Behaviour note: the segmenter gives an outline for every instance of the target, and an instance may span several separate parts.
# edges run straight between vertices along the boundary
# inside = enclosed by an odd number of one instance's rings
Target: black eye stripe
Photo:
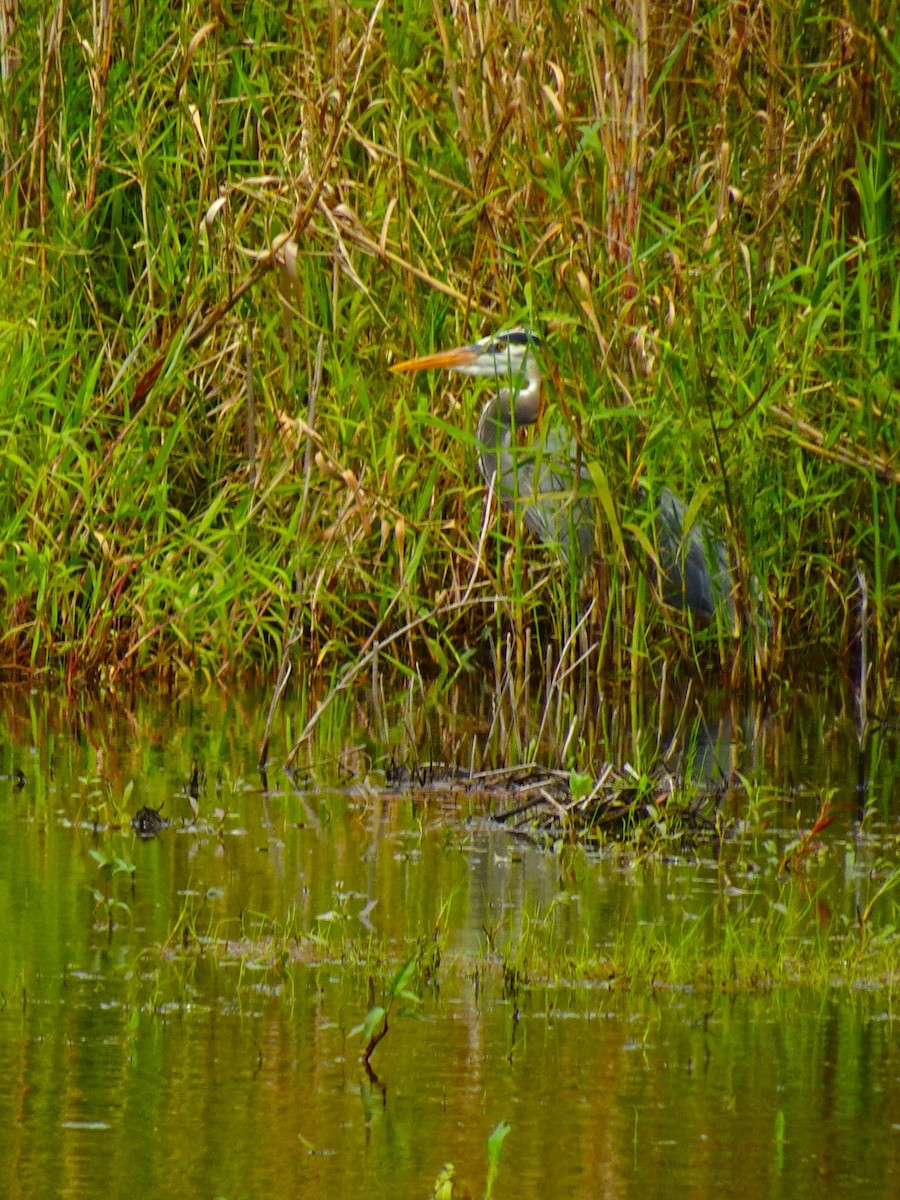
[[[538,337],[529,330],[513,330],[497,336],[493,342],[492,349],[493,353],[501,353],[511,346],[524,347],[541,345]]]

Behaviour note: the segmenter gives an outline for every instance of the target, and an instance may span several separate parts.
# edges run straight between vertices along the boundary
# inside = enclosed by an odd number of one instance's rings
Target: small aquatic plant
[[[420,997],[410,989],[409,984],[419,965],[423,948],[421,948],[399,968],[393,977],[387,991],[387,996],[385,1005],[372,1004],[363,1022],[350,1031],[350,1036],[362,1036],[365,1044],[360,1057],[368,1070],[372,1054],[380,1042],[387,1036],[392,1012],[399,1001],[406,1001],[408,1006],[399,1010],[398,1017],[409,1015],[422,1003]]]

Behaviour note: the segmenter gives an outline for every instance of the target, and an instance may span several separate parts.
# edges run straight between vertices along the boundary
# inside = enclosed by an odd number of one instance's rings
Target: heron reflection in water
[[[580,577],[589,564],[595,544],[596,504],[589,470],[581,463],[573,437],[553,430],[526,450],[514,446],[516,429],[536,423],[540,414],[542,381],[539,339],[529,328],[514,328],[453,349],[411,359],[392,366],[395,373],[444,368],[469,376],[498,378],[504,384],[482,409],[477,429],[480,474],[505,506],[519,509],[527,526]],[[655,497],[655,540],[666,601],[708,619],[720,612],[731,619],[733,579],[725,544],[714,538],[703,521],[688,522],[688,507],[666,486]]]

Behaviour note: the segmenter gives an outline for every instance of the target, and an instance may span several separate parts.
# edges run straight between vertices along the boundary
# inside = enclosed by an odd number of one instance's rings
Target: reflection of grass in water
[[[897,905],[891,910],[877,934],[837,915],[824,925],[816,902],[789,882],[780,886],[775,899],[758,889],[753,895],[724,894],[705,911],[661,916],[618,932],[609,954],[598,955],[586,949],[576,956],[560,940],[552,914],[522,922],[522,935],[508,946],[508,957],[527,964],[531,979],[568,978],[604,981],[623,987],[687,986],[702,990],[743,990],[797,984],[825,985],[897,982]],[[887,882],[892,886],[900,880],[900,869],[894,869]],[[881,900],[889,889],[882,883],[877,896]]]
[[[405,958],[403,946],[350,932],[353,925],[340,905],[317,921],[315,929],[303,928],[293,912],[283,922],[261,915],[247,915],[239,921],[221,921],[200,897],[189,898],[162,952],[143,951],[142,972],[159,975],[159,991],[168,992],[165,975],[196,962],[235,966],[238,974],[229,976],[237,995],[244,984],[258,985],[260,970],[277,989],[290,988],[295,965],[337,970],[370,1016],[357,1028],[370,1052],[385,1034],[390,1011],[400,1000],[419,1006],[426,992],[448,975],[477,981],[477,986],[516,1000],[524,993],[586,984],[633,991],[673,987],[705,992],[739,992],[798,986],[831,987],[897,985],[898,906],[888,895],[900,881],[900,869],[883,867],[882,878],[869,889],[865,923],[839,914],[824,920],[820,903],[792,880],[782,881],[770,895],[759,878],[752,893],[723,883],[721,895],[702,910],[691,900],[670,899],[670,916],[652,916],[608,932],[607,948],[599,950],[586,921],[578,933],[572,918],[573,897],[565,893],[544,910],[525,904],[486,932],[482,950],[466,954],[447,948],[452,928],[452,901],[444,906],[438,926]],[[877,907],[883,921],[877,929],[871,922]]]

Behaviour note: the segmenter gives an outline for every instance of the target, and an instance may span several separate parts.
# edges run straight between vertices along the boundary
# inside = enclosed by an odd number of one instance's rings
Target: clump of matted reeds
[[[472,772],[432,761],[411,768],[393,764],[385,773],[385,791],[430,796],[461,796],[484,803],[490,820],[515,833],[532,837],[544,843],[565,840],[587,844],[602,844],[608,840],[655,840],[666,852],[725,834],[726,822],[717,818],[717,810],[726,790],[725,784],[706,784],[677,777],[660,762],[647,774],[627,764],[604,763],[596,778],[530,764],[519,767]]]

